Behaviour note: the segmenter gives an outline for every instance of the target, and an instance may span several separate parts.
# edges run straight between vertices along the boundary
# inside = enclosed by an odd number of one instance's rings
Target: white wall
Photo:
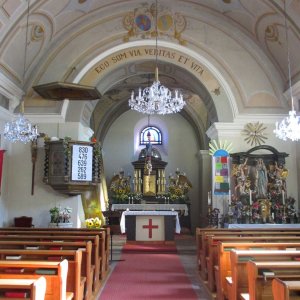
[[[33,224],[37,227],[47,227],[50,220],[49,209],[55,206],[70,207],[73,209],[71,220],[74,227],[80,227],[82,222],[83,210],[80,195],[72,196],[65,195],[55,191],[52,187],[43,183],[44,169],[44,159],[45,155],[43,138],[40,138],[38,145],[38,155],[35,169],[34,194],[31,196],[32,168],[30,144],[25,144],[17,143],[13,144],[6,142],[6,144],[9,149],[5,155],[5,165],[3,169],[3,189],[4,193],[0,200],[1,215],[0,226],[12,226],[14,217],[18,217],[24,215],[33,217]],[[58,126],[55,124],[44,124],[38,126],[40,132],[46,133],[50,136],[57,136],[62,137],[68,136],[77,141],[81,136],[81,140],[87,140],[91,132],[77,123],[69,123]],[[81,220],[77,217],[81,215]],[[2,208],[4,213],[2,214]]]

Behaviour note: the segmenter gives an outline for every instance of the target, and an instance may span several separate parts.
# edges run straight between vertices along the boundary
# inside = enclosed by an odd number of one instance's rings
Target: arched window
[[[140,136],[140,145],[146,145],[148,142],[150,137],[150,140],[151,144],[156,145],[162,145],[162,135],[161,131],[157,127],[151,126],[147,126],[141,131]]]

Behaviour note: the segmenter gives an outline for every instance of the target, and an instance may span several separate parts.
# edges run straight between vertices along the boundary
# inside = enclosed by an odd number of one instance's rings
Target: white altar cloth
[[[161,211],[172,211],[173,208],[176,211],[184,211],[184,215],[188,217],[188,206],[185,204],[112,204],[111,211],[118,210],[125,210],[128,208],[131,212],[132,210],[141,211],[148,211],[148,210],[152,211],[156,210]]]
[[[159,215],[166,216],[172,215],[170,216],[175,216],[176,220],[176,225],[175,232],[179,234],[181,232],[181,228],[178,215],[178,212],[172,211],[124,211],[121,216],[120,225],[121,233],[125,233],[126,232],[125,221],[125,217],[128,215],[132,215],[141,216],[146,215],[155,216]]]
[[[277,224],[268,223],[264,224],[226,224],[225,228],[234,229],[234,228],[241,229],[252,228],[256,229],[273,228],[283,229],[288,228],[300,228],[300,224]]]

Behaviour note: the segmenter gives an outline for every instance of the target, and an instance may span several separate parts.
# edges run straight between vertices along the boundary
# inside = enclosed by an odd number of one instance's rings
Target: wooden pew
[[[16,235],[14,234],[23,235],[33,235],[58,236],[76,236],[74,237],[83,236],[98,236],[99,240],[97,249],[99,253],[97,255],[98,257],[100,270],[96,272],[99,277],[98,281],[103,280],[106,276],[109,270],[109,253],[106,253],[107,236],[107,232],[109,232],[109,227],[108,229],[96,230],[89,229],[81,230],[70,229],[63,230],[52,228],[26,229],[26,230],[18,228],[18,230],[8,229],[3,227],[0,231],[0,240],[2,235]]]
[[[218,241],[218,261],[215,267],[215,274],[217,290],[218,299],[223,299],[226,292],[226,277],[231,276],[231,265],[230,254],[231,250],[235,249],[244,250],[250,250],[256,248],[275,250],[285,250],[291,248],[296,249],[300,249],[300,242],[277,242],[277,240],[274,242],[261,243],[253,237],[253,241],[249,242],[239,241],[241,242],[224,242]]]
[[[218,242],[223,242],[228,241],[235,242],[283,242],[287,241],[288,242],[292,241],[296,242],[300,242],[300,236],[296,236],[288,234],[278,235],[279,234],[271,235],[263,235],[262,236],[260,232],[258,236],[236,236],[238,237],[232,236],[209,236],[208,239],[208,249],[209,247],[208,256],[206,259],[207,263],[207,273],[208,285],[209,289],[213,292],[217,288],[216,283],[216,279],[215,273],[219,271],[215,267],[218,263]]]
[[[95,295],[98,291],[98,287],[93,287],[94,281],[94,271],[95,267],[92,263],[92,245],[91,241],[75,242],[62,242],[64,243],[59,242],[49,241],[45,242],[35,241],[27,241],[29,240],[23,241],[16,240],[10,241],[0,241],[0,249],[22,249],[33,248],[37,247],[40,250],[52,250],[55,248],[63,250],[75,250],[79,249],[82,251],[82,255],[81,276],[86,278],[86,287],[84,293],[84,299],[88,300],[92,295],[94,291]]]
[[[300,298],[300,281],[290,281],[280,280],[279,278],[275,278],[272,282],[272,289],[274,300],[299,300]]]
[[[109,268],[109,264],[110,242],[111,236],[110,232],[110,228],[106,226],[102,227],[98,229],[80,228],[47,228],[49,227],[39,228],[38,227],[30,228],[10,227],[0,228],[0,230],[11,231],[20,231],[18,230],[27,231],[37,232],[40,231],[49,231],[54,233],[58,232],[62,233],[64,232],[68,232],[72,234],[77,234],[81,235],[81,233],[98,234],[99,234],[100,244],[102,239],[104,240],[104,251],[102,251],[106,254],[103,256],[104,266],[104,272],[108,274]]]
[[[28,294],[28,296],[26,296],[26,299],[35,300],[44,300],[45,298],[46,286],[46,281],[45,277],[40,277],[36,279],[0,279],[0,299],[10,299],[14,296],[18,296],[18,294],[12,295],[11,293],[24,293]],[[7,298],[7,294],[5,293],[10,293],[10,298]]]
[[[249,293],[249,300],[266,300],[273,299],[272,288],[272,281],[274,278],[278,278],[286,280],[300,280],[300,261],[291,261],[277,262],[279,261],[271,262],[273,261],[262,262],[248,261],[247,264],[248,277]]]
[[[65,243],[63,242],[86,241],[92,241],[92,263],[95,267],[94,278],[94,284],[98,289],[101,285],[101,282],[105,275],[106,274],[101,274],[102,268],[102,257],[98,257],[101,252],[99,249],[99,235],[93,235],[92,236],[86,235],[82,236],[76,235],[54,235],[56,236],[48,235],[34,235],[12,234],[10,235],[6,234],[0,235],[0,241],[13,241],[17,240],[24,241],[51,241]]]
[[[296,251],[278,250],[271,250],[265,247],[265,250],[257,249],[259,250],[231,250],[230,256],[232,273],[230,281],[227,281],[227,298],[230,300],[238,300],[241,293],[248,293],[247,263],[249,260],[256,261],[273,261],[271,262],[280,261],[293,261],[297,258],[300,258],[300,250]]]
[[[68,261],[64,260],[60,262],[40,261],[16,261],[0,260],[0,279],[37,279],[42,276],[46,279],[46,287],[45,300],[69,300],[73,299],[73,294],[66,291],[66,287],[68,268]],[[42,269],[53,271],[54,274],[41,275],[36,273],[37,271]],[[15,274],[11,274],[7,273],[7,269],[11,270],[14,269],[20,270],[21,268],[24,272]]]
[[[67,284],[66,286],[67,292],[71,292],[74,296],[74,300],[82,300],[84,297],[84,292],[86,281],[86,277],[81,277],[82,254],[82,250],[36,250],[14,249],[0,249],[0,260],[8,259],[8,256],[20,256],[20,261],[24,261],[28,260],[33,261],[35,260],[40,261],[46,260],[44,261],[62,261],[66,258],[68,261],[67,280]]]
[[[290,228],[281,228],[275,227],[277,228],[266,228],[262,230],[256,230],[252,228],[237,229],[217,228],[196,228],[196,237],[197,255],[198,267],[202,278],[205,280],[207,279],[206,268],[206,260],[208,248],[207,241],[209,236],[219,235],[226,236],[243,236],[247,235],[250,236],[265,235],[270,234],[274,235],[279,235],[282,233],[292,235],[300,235],[300,229]]]

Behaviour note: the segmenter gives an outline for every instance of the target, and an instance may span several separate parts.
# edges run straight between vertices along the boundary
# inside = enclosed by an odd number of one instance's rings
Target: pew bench
[[[247,266],[247,262],[251,260],[256,262],[261,261],[270,261],[274,262],[278,261],[283,262],[283,261],[292,262],[296,260],[294,259],[300,258],[300,251],[274,250],[270,250],[266,248],[266,250],[260,250],[262,249],[254,250],[231,250],[230,254],[231,266],[231,275],[230,280],[226,280],[227,288],[224,290],[227,290],[227,298],[230,300],[238,300],[241,293],[249,293],[248,281]]]
[[[86,278],[86,287],[84,293],[84,299],[89,300],[93,293],[96,294],[99,287],[94,286],[94,275],[95,267],[92,263],[92,245],[91,241],[75,242],[65,242],[43,241],[44,242],[36,241],[21,241],[17,240],[13,241],[0,241],[0,249],[11,249],[44,250],[82,250],[82,255],[81,276]]]
[[[101,244],[100,249],[102,253],[101,256],[103,259],[103,269],[102,273],[106,275],[109,271],[110,237],[110,227],[104,226],[98,229],[80,228],[40,228],[36,227],[32,228],[26,228],[10,227],[0,228],[0,232],[16,232],[20,231],[23,233],[27,231],[33,234],[36,232],[36,236],[40,234],[40,232],[53,235],[59,234],[84,235],[92,235],[96,234],[99,235],[99,239],[100,245],[103,241],[103,248]]]
[[[32,300],[45,300],[46,284],[46,280],[44,277],[40,277],[36,279],[0,279],[0,298],[1,300],[14,298],[21,297]]]
[[[290,228],[281,228],[275,227],[277,228],[265,228],[262,230],[258,231],[251,228],[242,228],[244,229],[238,228],[231,229],[225,228],[196,228],[196,236],[197,256],[198,268],[202,278],[205,280],[207,279],[206,268],[206,257],[208,257],[208,246],[207,244],[208,236],[222,235],[223,236],[246,236],[271,235],[282,235],[280,234],[287,235],[285,234],[292,235],[296,235],[300,236],[300,229]]]
[[[299,300],[300,298],[300,281],[287,281],[279,279],[280,278],[274,278],[272,282],[272,289],[274,300]]]
[[[5,229],[0,229],[0,241],[3,236],[19,235],[30,236],[40,236],[42,235],[46,237],[51,237],[64,236],[69,238],[76,237],[75,241],[76,240],[81,240],[83,236],[93,237],[98,236],[97,249],[98,249],[97,258],[99,266],[99,272],[98,269],[96,274],[99,278],[98,283],[105,278],[109,270],[108,263],[109,257],[109,253],[106,253],[106,243],[107,245],[106,237],[108,231],[109,233],[109,229],[97,230],[88,229],[84,230],[64,230],[49,228],[46,230],[44,228],[24,230],[19,228],[16,230],[9,229],[3,228]]]
[[[218,272],[223,272],[219,270],[214,266],[219,266],[222,264],[218,260],[219,255],[218,242],[237,242],[242,243],[249,242],[254,243],[263,242],[267,243],[274,242],[300,242],[300,236],[294,236],[289,234],[282,236],[283,235],[278,236],[277,233],[275,236],[271,235],[264,236],[260,234],[257,236],[243,236],[239,237],[225,236],[209,236],[208,241],[209,246],[208,257],[206,258],[207,266],[207,284],[210,291],[212,292],[218,289],[218,284],[216,278],[223,275],[218,275]],[[224,265],[224,267],[229,268],[229,263],[228,265]]]
[[[257,242],[254,237],[253,242],[223,242],[219,241],[217,246],[218,250],[218,261],[215,267],[215,274],[217,291],[218,299],[224,299],[224,292],[226,295],[226,283],[227,285],[226,277],[231,276],[232,272],[230,254],[233,249],[240,250],[266,249],[273,250],[300,249],[300,242],[282,242],[284,243],[276,242],[270,242],[264,243]]]
[[[95,267],[94,278],[94,284],[98,289],[101,285],[102,280],[105,276],[105,274],[101,272],[103,271],[102,257],[98,257],[100,252],[101,254],[99,242],[99,235],[90,235],[92,236],[86,235],[81,236],[75,235],[54,235],[56,236],[48,235],[38,235],[8,234],[0,235],[0,241],[17,241],[15,240],[24,241],[51,241],[61,243],[70,242],[74,242],[74,241],[78,242],[91,241],[92,243],[92,263]]]
[[[287,280],[300,280],[300,261],[288,261],[280,262],[276,261],[272,262],[273,261],[262,262],[248,261],[247,264],[248,277],[249,293],[250,300],[266,300],[273,299],[272,286],[272,279],[277,278]]]
[[[46,285],[45,300],[72,300],[74,296],[73,293],[66,292],[67,277],[68,267],[68,261],[64,260],[60,262],[40,261],[16,261],[0,260],[0,279],[37,279],[41,277],[44,277],[46,281]],[[42,272],[40,271],[47,271],[48,274],[37,274]],[[6,272],[9,270],[10,273]]]
[[[72,293],[74,296],[73,300],[83,300],[86,281],[86,277],[81,277],[82,254],[82,250],[35,250],[13,249],[0,249],[0,260],[6,260],[15,259],[16,261],[21,263],[25,261],[62,261],[67,260],[68,264],[67,268],[66,287],[66,291]],[[7,274],[0,274],[1,278],[6,278]],[[48,289],[48,283],[47,286]]]

